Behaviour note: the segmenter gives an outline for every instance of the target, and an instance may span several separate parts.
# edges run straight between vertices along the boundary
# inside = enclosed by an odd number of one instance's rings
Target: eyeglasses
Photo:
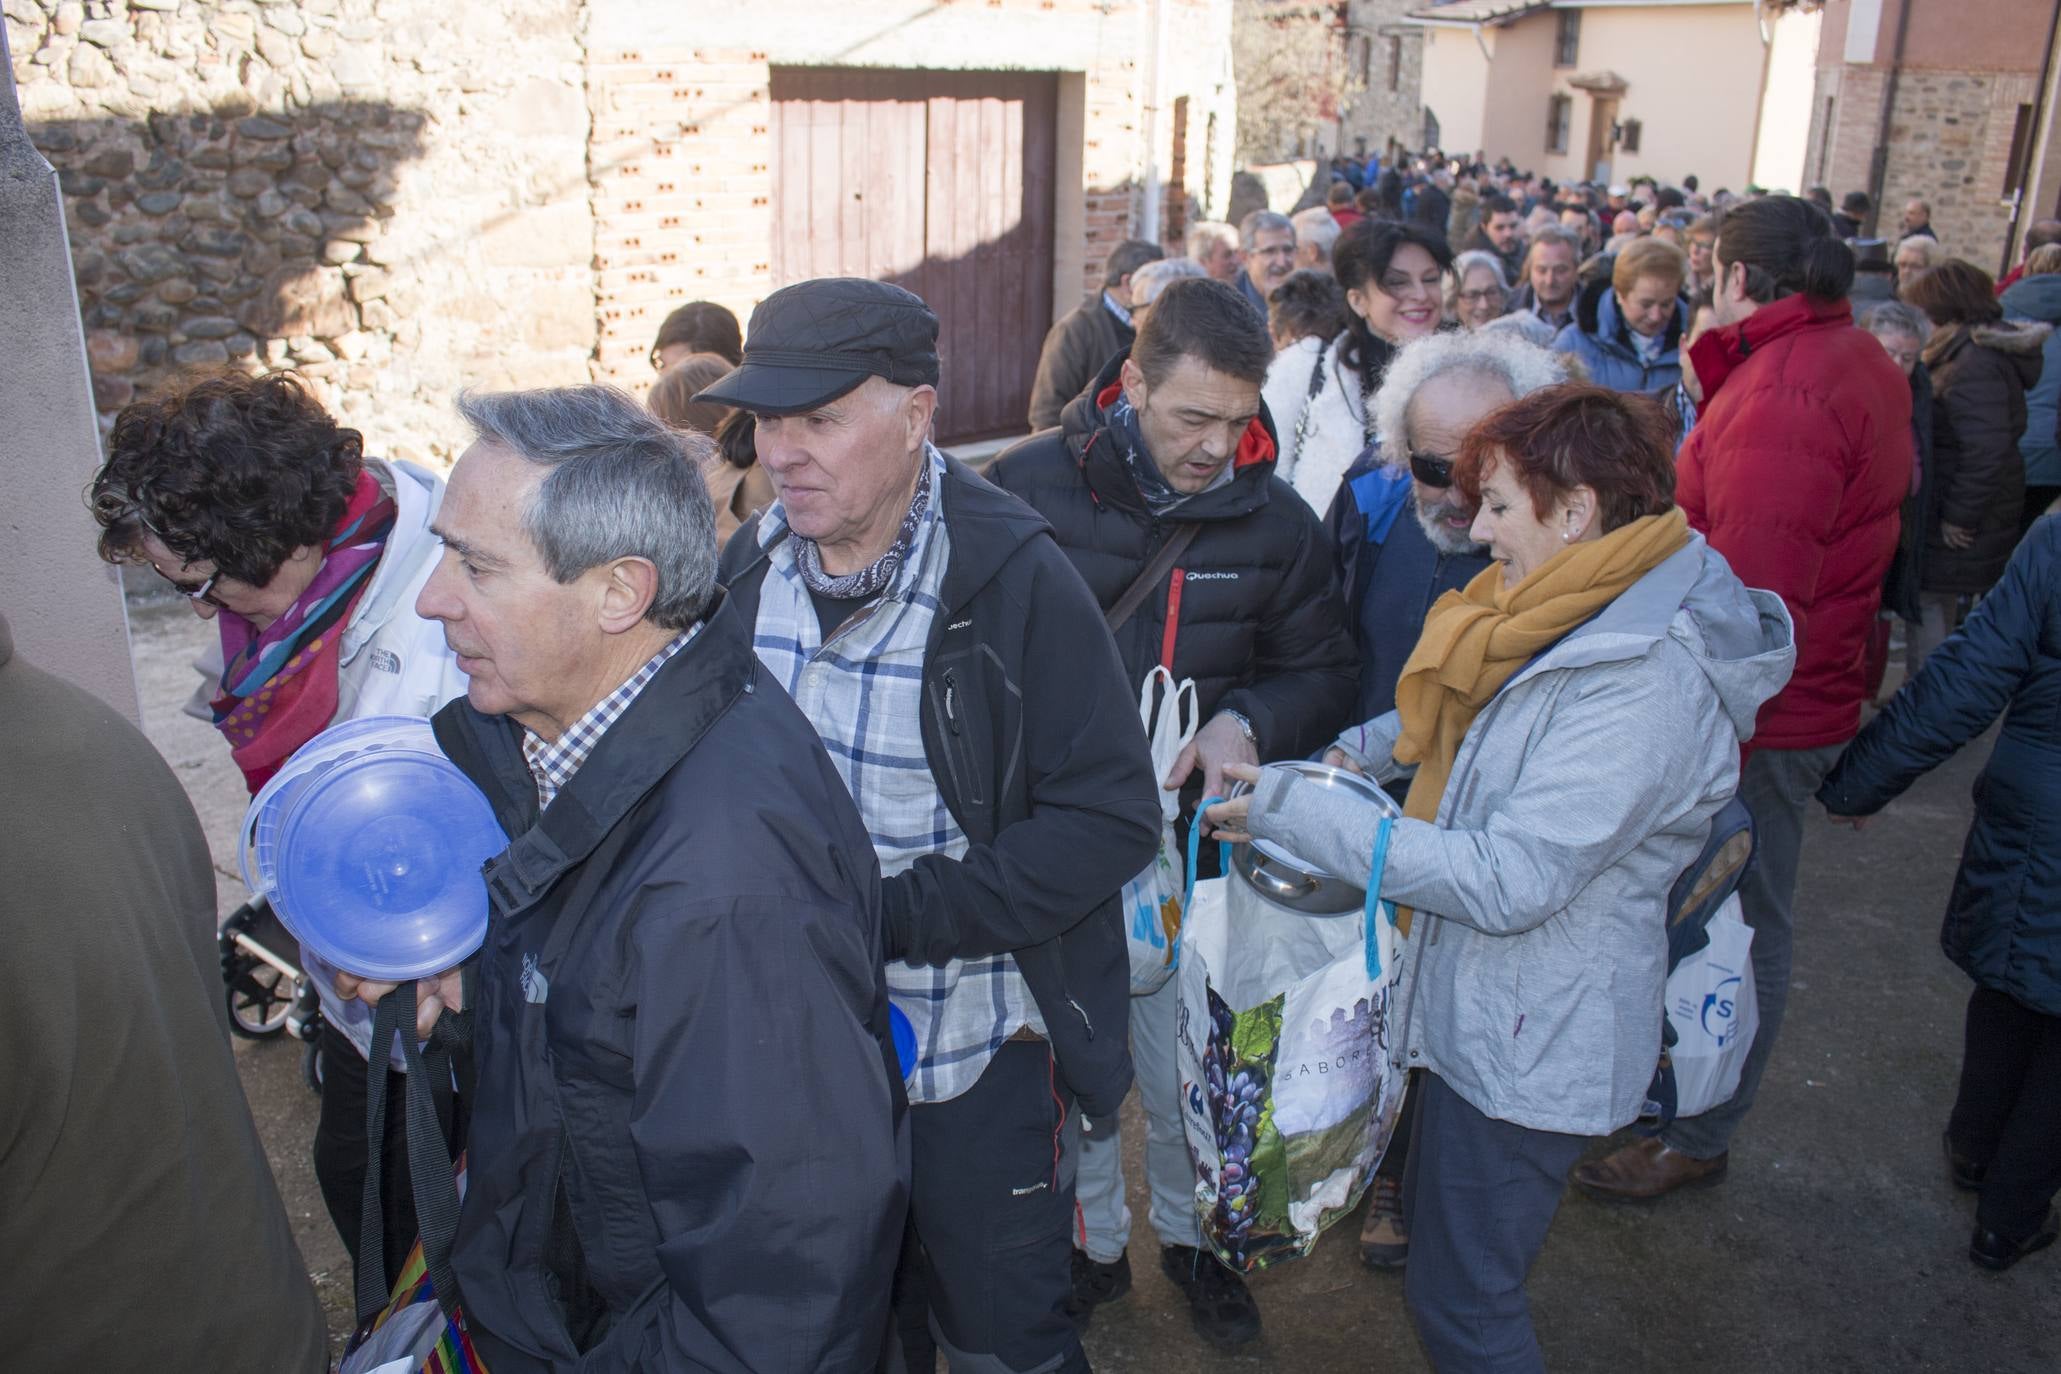
[[[221,575],[218,571],[196,587],[178,581],[151,564],[152,570],[182,596],[195,603],[204,603],[220,609],[228,609],[212,592]]]
[[[1459,299],[1470,304],[1500,302],[1506,295],[1500,287],[1488,287],[1479,289],[1465,290],[1459,293]]]
[[[1409,464],[1413,476],[1425,485],[1442,489],[1453,486],[1453,460],[1412,450],[1409,454]]]

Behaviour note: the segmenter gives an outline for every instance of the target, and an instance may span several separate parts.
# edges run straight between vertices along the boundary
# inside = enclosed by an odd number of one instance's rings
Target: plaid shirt
[[[819,620],[798,569],[793,539],[778,539],[787,529],[779,503],[765,512],[759,535],[762,547],[772,542],[754,635],[756,653],[814,724],[867,825],[884,876],[893,877],[927,854],[957,860],[970,845],[943,800],[926,758],[920,730],[924,655],[949,555],[949,536],[942,518],[943,460],[933,449],[931,501],[907,559],[890,586],[823,643]],[[892,1002],[910,1019],[919,1049],[908,1085],[911,1102],[949,1101],[972,1087],[1002,1044],[1025,1026],[1043,1035],[1045,1025],[1013,958],[1006,954],[934,966],[893,963],[885,971]]]
[[[623,715],[656,674],[700,629],[699,623],[674,638],[623,683],[567,728],[556,742],[549,742],[526,730],[523,742],[524,757],[537,787],[540,810],[547,808],[582,766],[607,730]]]

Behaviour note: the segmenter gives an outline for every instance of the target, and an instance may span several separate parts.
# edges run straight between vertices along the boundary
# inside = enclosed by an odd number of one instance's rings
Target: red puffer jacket
[[[1864,651],[1900,530],[1899,508],[1909,489],[1913,461],[1910,392],[1902,373],[1873,338],[1853,326],[1848,302],[1823,303],[1798,294],[1764,306],[1740,323],[1708,332],[1689,353],[1704,390],[1704,407],[1678,458],[1677,498],[1692,525],[1704,534],[1746,584],[1780,594],[1794,621],[1798,660],[1787,687],[1762,707],[1752,747],[1803,749],[1845,742],[1857,732],[1865,685]]]

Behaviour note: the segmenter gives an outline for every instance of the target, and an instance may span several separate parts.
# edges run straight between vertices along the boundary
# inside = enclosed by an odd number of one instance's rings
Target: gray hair
[[[1407,412],[1414,395],[1433,378],[1453,372],[1469,372],[1501,382],[1516,399],[1569,380],[1563,356],[1529,342],[1513,331],[1484,330],[1438,333],[1409,343],[1395,354],[1369,407],[1384,464],[1396,469],[1408,467]]]
[[[1189,277],[1205,277],[1207,273],[1200,263],[1189,257],[1174,257],[1151,261],[1132,273],[1131,286],[1133,310],[1145,308],[1173,281]]]
[[[1287,230],[1292,236],[1295,232],[1295,225],[1288,217],[1277,212],[1262,209],[1250,212],[1242,221],[1238,230],[1241,247],[1249,252],[1255,248],[1259,233],[1269,231]]]
[[[1188,257],[1199,260],[1208,256],[1212,248],[1221,243],[1235,247],[1237,243],[1237,231],[1228,223],[1204,220],[1195,222],[1189,226],[1185,238],[1185,245]]]
[[[1885,334],[1905,334],[1921,342],[1927,340],[1933,331],[1929,318],[1916,307],[1904,302],[1891,300],[1877,303],[1865,310],[1858,321],[1866,331],[1879,337]]]
[[[704,612],[714,587],[717,555],[714,516],[700,468],[715,454],[712,439],[671,429],[620,390],[600,384],[513,392],[460,394],[456,409],[478,436],[548,470],[521,521],[553,579],[564,585],[604,562],[626,557],[645,558],[657,569],[657,591],[644,619],[663,628],[685,630]]]
[[[1496,283],[1507,295],[1512,289],[1503,262],[1496,254],[1483,250],[1469,250],[1456,255],[1452,269],[1448,276],[1447,305],[1449,310],[1456,310],[1467,273],[1476,268],[1488,268],[1492,273]]]
[[[1555,244],[1567,247],[1574,253],[1578,264],[1582,256],[1582,240],[1579,234],[1558,222],[1539,226],[1530,235],[1530,241],[1521,267],[1528,276],[1533,254],[1540,245]]]
[[[1314,244],[1321,248],[1328,263],[1333,246],[1343,231],[1327,207],[1319,205],[1303,210],[1290,217],[1290,223],[1297,237],[1298,244]]]
[[[1918,249],[1927,268],[1937,265],[1943,255],[1936,240],[1924,234],[1915,234],[1902,238],[1898,243],[1892,259],[1901,256],[1904,249],[1908,247],[1914,247]]]

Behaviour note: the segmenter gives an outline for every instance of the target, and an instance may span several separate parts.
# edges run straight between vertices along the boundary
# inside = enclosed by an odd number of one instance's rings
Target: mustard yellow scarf
[[[1568,546],[1515,585],[1504,586],[1501,564],[1486,569],[1461,590],[1444,593],[1428,613],[1424,628],[1395,689],[1401,731],[1393,755],[1399,763],[1418,765],[1405,808],[1406,816],[1431,822],[1436,817],[1460,744],[1477,714],[1516,672],[1561,638],[1584,623],[1689,541],[1689,529],[1680,508],[1640,518],[1596,539]],[[1399,928],[1407,935],[1410,911],[1399,910]]]

